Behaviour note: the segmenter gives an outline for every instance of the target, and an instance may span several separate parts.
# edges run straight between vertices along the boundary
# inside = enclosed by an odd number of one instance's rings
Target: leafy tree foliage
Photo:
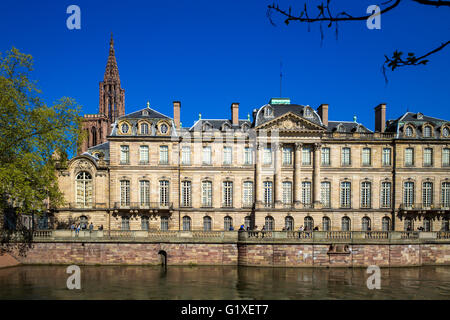
[[[0,210],[2,223],[4,212],[13,208],[16,215],[47,210],[48,204],[57,205],[63,202],[62,194],[58,187],[55,166],[55,157],[61,161],[66,161],[68,152],[76,152],[77,142],[81,128],[80,108],[72,98],[64,97],[51,105],[47,105],[40,96],[41,92],[37,87],[37,82],[30,78],[33,65],[33,59],[31,55],[25,54],[14,48],[0,54]]]

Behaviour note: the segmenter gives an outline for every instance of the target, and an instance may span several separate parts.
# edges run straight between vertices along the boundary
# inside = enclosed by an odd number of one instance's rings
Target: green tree
[[[33,65],[32,55],[24,54],[14,47],[9,51],[0,54],[0,203],[1,223],[4,219],[3,215],[13,207],[15,217],[33,212],[43,212],[47,210],[48,204],[59,205],[63,202],[62,192],[58,188],[55,157],[60,161],[66,161],[68,153],[75,153],[81,130],[81,119],[80,115],[81,107],[77,105],[73,99],[64,97],[49,106],[40,98],[41,92],[37,87],[37,82],[30,78]]]

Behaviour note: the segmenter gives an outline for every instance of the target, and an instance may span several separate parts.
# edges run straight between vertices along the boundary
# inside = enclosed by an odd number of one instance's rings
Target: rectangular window
[[[160,159],[159,163],[162,164],[168,164],[169,161],[168,156],[168,146],[160,146]]]
[[[403,202],[405,207],[411,207],[414,203],[414,182],[405,182],[404,185],[404,189]]]
[[[282,148],[283,156],[283,165],[291,165],[292,163],[292,148],[287,146],[286,146]]]
[[[322,165],[326,165],[324,166],[330,165],[330,148],[326,147],[321,149],[321,161]]]
[[[149,147],[147,146],[140,146],[140,163],[143,164],[147,164],[149,161]]]
[[[245,165],[249,165],[253,164],[252,155],[252,149],[249,147],[245,147],[244,150],[244,163]]]
[[[245,181],[243,185],[243,206],[246,207],[251,207],[253,204],[253,182],[249,181]]]
[[[161,206],[165,207],[169,205],[169,181],[165,180],[159,181],[160,185],[159,189],[160,193],[160,206]]]
[[[283,204],[291,204],[292,202],[292,183],[290,182],[283,182],[282,185],[282,198]]]
[[[232,163],[232,148],[230,147],[224,147],[223,150],[223,164],[226,165],[231,165]]]
[[[433,162],[433,149],[431,148],[424,148],[423,159],[423,165],[426,166],[432,166]]]
[[[302,150],[302,165],[311,165],[311,148],[309,147],[303,147]]]
[[[150,202],[150,185],[149,181],[145,180],[141,180],[143,181],[140,181],[140,200],[141,206],[149,206]]]
[[[371,183],[369,182],[362,182],[361,185],[361,208],[370,208],[371,206]]]
[[[121,206],[130,206],[130,181],[126,180],[121,180],[120,183],[121,202]]]
[[[321,185],[321,203],[324,208],[330,208],[331,204],[330,203],[330,193],[331,191],[330,182],[322,182]]]
[[[391,182],[382,182],[381,187],[381,202],[380,204],[382,208],[390,208],[391,206]]]
[[[207,165],[211,165],[212,161],[211,152],[211,147],[209,146],[204,146],[202,156],[203,156],[202,160],[203,164]]]
[[[308,206],[310,206],[312,202],[311,199],[311,182],[302,182],[302,201],[303,205]]]
[[[382,165],[385,166],[390,166],[391,164],[391,149],[389,148],[383,148],[382,155]]]
[[[181,202],[183,207],[190,207],[192,206],[191,199],[191,182],[189,181],[183,181],[182,184],[182,191],[181,189],[182,200]]]
[[[450,207],[450,182],[443,182],[441,188],[441,202],[442,206],[447,208]]]
[[[273,202],[273,186],[272,182],[268,181],[265,181],[263,185],[264,189],[263,196],[264,206],[267,207],[271,207]]]
[[[263,151],[263,164],[268,165],[272,163],[272,151],[270,147],[265,147]]]
[[[446,167],[450,166],[450,148],[443,148],[442,155],[442,166]]]
[[[120,156],[120,163],[123,164],[129,164],[129,146],[126,145],[122,145],[120,151],[121,149]]]
[[[162,231],[166,231],[169,230],[168,219],[168,217],[161,217],[161,222],[160,220],[161,225],[161,229]]]
[[[351,183],[349,182],[341,182],[340,199],[340,206],[343,208],[350,208],[351,206]]]
[[[182,149],[182,164],[185,165],[190,165],[191,163],[191,151],[189,146],[183,146]]]
[[[370,166],[371,164],[371,149],[369,148],[363,148],[362,153],[362,165],[365,166]]]
[[[412,148],[406,148],[405,151],[405,166],[413,166],[414,164],[414,149]]]
[[[346,147],[344,147],[343,149],[342,147],[341,164],[341,165],[346,166],[351,164],[351,152],[350,148]]]
[[[210,181],[203,181],[202,184],[202,206],[205,207],[211,207],[212,205],[212,182]]]
[[[426,207],[430,207],[433,203],[433,183],[431,182],[424,182],[422,186],[422,198],[423,206]]]
[[[229,181],[225,181],[224,183],[223,181],[223,207],[232,207],[233,205],[233,182]]]

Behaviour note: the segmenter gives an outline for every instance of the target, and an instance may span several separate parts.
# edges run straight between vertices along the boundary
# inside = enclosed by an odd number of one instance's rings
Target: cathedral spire
[[[114,41],[112,31],[111,33],[111,37],[110,41],[109,54],[107,63],[104,76],[104,82],[107,83],[116,83],[120,84],[120,80],[118,68],[116,59],[115,54],[114,45]]]

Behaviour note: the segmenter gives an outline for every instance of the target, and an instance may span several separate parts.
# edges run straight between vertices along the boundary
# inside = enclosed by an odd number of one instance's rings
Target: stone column
[[[282,144],[280,143],[275,143],[274,146],[275,158],[274,187],[275,203],[275,207],[277,208],[281,207],[282,203],[282,190],[281,173],[282,159],[281,155],[282,151]]]
[[[313,186],[314,190],[313,194],[314,208],[320,208],[320,168],[321,160],[320,162],[321,154],[321,147],[320,143],[315,143],[313,147],[314,149],[314,163],[313,182]]]
[[[293,195],[294,203],[295,208],[299,208],[301,203],[301,152],[303,144],[301,143],[295,143],[294,167],[293,191]]]

